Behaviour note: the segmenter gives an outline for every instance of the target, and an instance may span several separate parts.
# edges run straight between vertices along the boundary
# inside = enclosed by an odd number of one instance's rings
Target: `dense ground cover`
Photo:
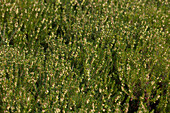
[[[126,112],[130,113],[135,112],[169,112],[169,72],[169,36],[168,17],[169,4],[168,0],[87,0],[63,0],[58,1],[54,0],[46,0],[42,1],[34,0],[19,1],[11,0],[1,0],[0,3],[0,92],[0,111],[5,112]]]

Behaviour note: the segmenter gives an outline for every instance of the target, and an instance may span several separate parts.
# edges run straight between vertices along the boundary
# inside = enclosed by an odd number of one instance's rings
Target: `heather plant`
[[[150,1],[146,0],[118,0],[57,0],[46,0],[42,1],[34,0],[20,1],[10,0],[2,0],[0,3],[0,89],[0,111],[5,112],[125,112],[129,113],[136,112],[169,112],[169,40],[168,13],[169,1],[154,0]]]

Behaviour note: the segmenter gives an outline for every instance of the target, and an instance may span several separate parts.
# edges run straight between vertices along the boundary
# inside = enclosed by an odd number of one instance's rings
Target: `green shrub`
[[[76,0],[78,1],[62,0],[58,1],[52,0],[37,1],[32,0],[24,1],[13,1],[5,0],[0,3],[0,82],[0,111],[5,112],[129,112],[169,112],[169,42],[168,11],[169,1],[145,0],[130,0],[132,1],[124,0]]]

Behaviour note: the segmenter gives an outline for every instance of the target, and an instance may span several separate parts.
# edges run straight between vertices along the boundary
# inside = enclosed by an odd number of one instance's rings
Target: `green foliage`
[[[169,112],[169,41],[168,12],[169,2],[166,0],[139,0],[71,0],[46,0],[42,1],[36,0],[19,1],[11,0],[2,0],[0,3],[0,91],[0,111],[5,112],[129,112]]]

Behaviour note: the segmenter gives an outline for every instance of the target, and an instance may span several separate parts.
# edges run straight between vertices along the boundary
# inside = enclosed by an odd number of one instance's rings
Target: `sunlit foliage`
[[[169,69],[169,42],[169,33],[168,20],[169,4],[168,0],[1,0],[0,3],[0,111],[5,112],[39,112],[84,112],[124,112],[128,113],[139,112],[169,112]]]

